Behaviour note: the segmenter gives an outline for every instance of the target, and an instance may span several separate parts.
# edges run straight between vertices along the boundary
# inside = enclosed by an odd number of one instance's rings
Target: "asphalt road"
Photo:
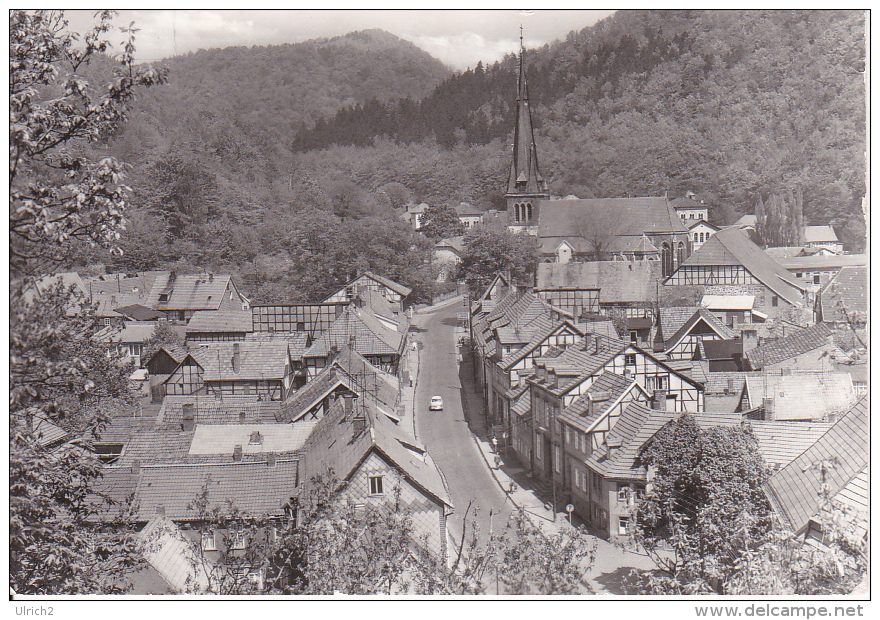
[[[454,506],[454,513],[447,524],[456,543],[461,541],[465,512],[470,504],[466,537],[470,540],[475,512],[482,541],[492,526],[496,532],[506,524],[512,513],[513,506],[494,478],[474,441],[463,412],[459,371],[456,355],[455,327],[457,314],[463,311],[463,304],[456,303],[428,314],[415,315],[413,324],[417,330],[413,337],[421,343],[419,372],[415,395],[415,417],[418,440],[424,445],[445,476]],[[444,403],[443,411],[429,411],[429,402],[433,395],[442,396]]]

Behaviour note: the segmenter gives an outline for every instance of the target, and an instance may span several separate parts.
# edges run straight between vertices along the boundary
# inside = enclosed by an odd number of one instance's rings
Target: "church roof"
[[[517,98],[517,109],[513,151],[513,159],[508,181],[508,194],[546,194],[547,190],[545,182],[539,170],[536,145],[533,129],[527,83],[524,68],[524,50],[521,50],[520,56]],[[525,182],[525,186],[519,185]]]
[[[553,237],[570,237],[576,234],[585,222],[601,222],[609,227],[609,233],[618,236],[637,236],[671,232],[687,234],[688,230],[664,196],[655,197],[583,199],[573,200],[542,201],[539,216],[538,238],[542,239]]]

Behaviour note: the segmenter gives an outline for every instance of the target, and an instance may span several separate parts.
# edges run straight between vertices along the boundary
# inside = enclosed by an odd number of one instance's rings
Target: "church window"
[[[694,237],[694,242],[698,242],[698,233],[694,232],[696,233],[693,233]]]
[[[680,265],[684,262],[685,258],[685,252],[684,243],[680,240],[677,247],[677,260],[675,264]]]
[[[532,204],[530,203],[526,203],[525,208],[526,206],[526,215],[525,219],[528,221],[532,221]]]
[[[672,255],[672,251],[668,243],[664,242],[661,247],[662,259],[662,275],[665,277],[671,275],[673,270],[672,265],[673,258]]]

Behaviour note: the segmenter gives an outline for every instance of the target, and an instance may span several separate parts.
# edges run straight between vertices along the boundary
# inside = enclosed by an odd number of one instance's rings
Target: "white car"
[[[443,410],[443,402],[440,396],[435,395],[431,399],[430,403],[429,410],[433,411],[438,410]]]

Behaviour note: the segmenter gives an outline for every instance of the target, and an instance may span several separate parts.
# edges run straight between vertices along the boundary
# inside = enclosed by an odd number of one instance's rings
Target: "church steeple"
[[[513,157],[507,187],[508,224],[512,226],[534,226],[537,222],[537,201],[550,198],[546,183],[539,170],[536,144],[533,129],[527,83],[524,66],[524,47],[521,25],[518,85],[517,86],[516,119],[513,149]]]

